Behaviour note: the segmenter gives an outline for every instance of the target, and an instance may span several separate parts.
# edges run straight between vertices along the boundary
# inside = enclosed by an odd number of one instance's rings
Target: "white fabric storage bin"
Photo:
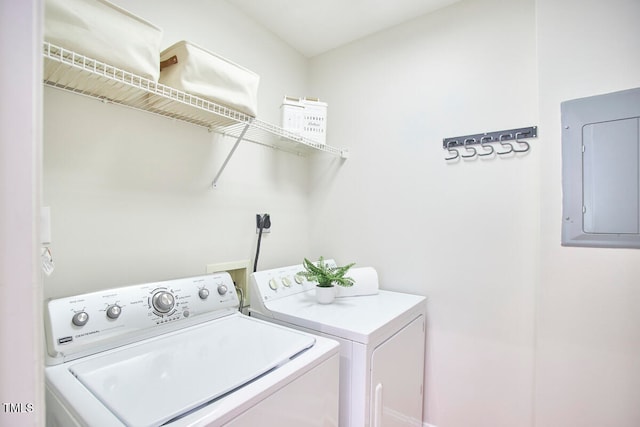
[[[45,0],[45,22],[44,39],[53,44],[157,82],[159,77],[159,60],[162,30],[148,22],[105,0]]]
[[[164,50],[160,56],[162,62],[174,56],[177,56],[177,63],[163,68],[160,74],[159,82],[163,84],[226,106],[254,117],[257,115],[257,93],[260,77],[255,73],[224,58],[186,41],[181,41]]]
[[[304,106],[304,112],[302,126],[302,136],[320,144],[326,144],[327,110],[327,103],[322,102],[318,99],[314,98],[304,98],[302,102]]]
[[[282,103],[281,108],[282,128],[287,131],[291,132],[298,135],[302,134],[304,115],[304,105],[300,99],[295,97],[285,96]]]

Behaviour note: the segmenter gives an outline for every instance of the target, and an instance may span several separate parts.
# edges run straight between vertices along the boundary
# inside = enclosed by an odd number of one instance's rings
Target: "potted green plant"
[[[303,266],[305,270],[298,274],[310,281],[316,282],[316,297],[319,303],[331,303],[335,297],[335,292],[334,285],[349,287],[354,284],[354,279],[344,276],[355,263],[351,263],[341,267],[334,267],[326,263],[322,255],[316,263],[312,262],[306,258],[304,258]]]

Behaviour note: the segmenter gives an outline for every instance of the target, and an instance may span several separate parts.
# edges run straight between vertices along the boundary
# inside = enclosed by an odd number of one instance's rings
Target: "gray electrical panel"
[[[568,101],[561,103],[562,125],[563,208],[562,245],[569,246],[640,248],[640,88]]]

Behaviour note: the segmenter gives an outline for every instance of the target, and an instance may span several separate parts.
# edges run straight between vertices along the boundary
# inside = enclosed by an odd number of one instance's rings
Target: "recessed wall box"
[[[230,275],[235,286],[241,289],[242,295],[241,308],[245,306],[249,300],[248,287],[248,281],[250,264],[249,260],[243,260],[239,261],[227,262],[222,263],[208,264],[206,266],[206,273],[208,274],[218,272],[226,272]]]
[[[561,103],[562,123],[563,213],[562,224],[562,244],[566,246],[640,248],[640,88],[568,101]]]

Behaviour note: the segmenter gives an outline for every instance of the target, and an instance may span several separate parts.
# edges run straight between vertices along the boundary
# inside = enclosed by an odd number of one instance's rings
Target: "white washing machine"
[[[331,304],[318,304],[315,298],[315,283],[310,283],[296,273],[303,271],[302,264],[252,273],[250,284],[250,312],[251,316],[337,340],[341,343],[340,354],[340,427],[385,426],[422,426],[425,358],[425,330],[426,298],[422,296],[379,290],[375,274],[375,286],[360,284],[356,284]],[[358,286],[366,286],[364,292],[358,292]]]
[[[239,301],[230,276],[226,272],[209,275],[126,287],[48,301],[46,309],[47,362],[46,371],[47,427],[92,426],[242,426],[273,425],[294,427],[303,426],[338,426],[338,388],[339,346],[337,342],[248,317],[237,312]]]

